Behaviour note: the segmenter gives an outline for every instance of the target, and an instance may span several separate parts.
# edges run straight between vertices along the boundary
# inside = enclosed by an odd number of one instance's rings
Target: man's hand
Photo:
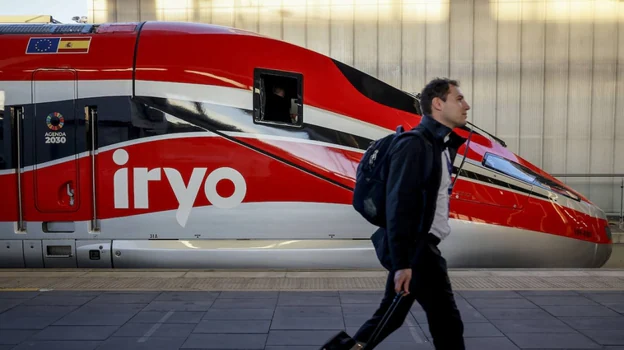
[[[409,294],[409,288],[412,275],[412,271],[410,267],[409,269],[404,269],[396,271],[394,276],[395,288],[395,292],[399,293],[400,291],[404,291],[406,295]]]

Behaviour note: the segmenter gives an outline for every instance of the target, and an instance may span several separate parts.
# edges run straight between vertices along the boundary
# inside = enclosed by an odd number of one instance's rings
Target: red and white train
[[[421,120],[414,103],[415,97],[333,59],[301,47],[240,30],[206,24],[145,22],[102,24],[16,24],[0,26],[0,97],[5,95],[0,122],[0,267],[208,268],[380,268],[369,239],[374,230],[351,206],[354,178],[359,159],[371,141],[394,131],[398,124],[410,129]],[[610,257],[612,243],[605,213],[580,194],[507,149],[498,139],[474,129],[467,146],[460,148],[455,165],[457,179],[450,204],[452,234],[440,246],[451,267],[601,267]],[[470,129],[456,131],[467,138]]]

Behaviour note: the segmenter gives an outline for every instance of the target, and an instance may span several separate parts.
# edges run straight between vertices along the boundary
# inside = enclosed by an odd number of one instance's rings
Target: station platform
[[[376,309],[382,296],[386,275],[384,270],[360,271],[249,271],[162,270],[4,269],[0,272],[0,350],[45,349],[82,350],[123,349],[226,349],[307,350],[318,349],[322,343],[341,329],[353,334]],[[449,272],[465,327],[466,349],[483,350],[530,349],[624,349],[624,268],[603,268],[586,270],[453,269]],[[434,349],[425,312],[415,303],[403,326],[383,342],[377,350]]]

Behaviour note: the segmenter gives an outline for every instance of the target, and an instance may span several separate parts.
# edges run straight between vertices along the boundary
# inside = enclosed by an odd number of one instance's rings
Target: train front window
[[[547,178],[535,172],[530,169],[519,164],[489,153],[487,153],[484,158],[483,163],[485,166],[513,177],[526,182],[557,193],[580,202],[580,197],[566,188]]]
[[[254,122],[265,124],[300,127],[303,123],[303,78],[302,74],[289,72],[256,68],[254,71],[254,95],[253,100],[254,116]]]
[[[523,167],[518,164],[501,157],[489,153],[484,156],[483,164],[487,167],[505,174],[525,182],[533,184],[537,176],[526,171]]]

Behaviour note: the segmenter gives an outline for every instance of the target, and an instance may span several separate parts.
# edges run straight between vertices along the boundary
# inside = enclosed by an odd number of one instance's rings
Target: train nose
[[[599,207],[592,203],[588,203],[588,207],[589,211],[586,213],[593,219],[594,223],[590,226],[595,229],[595,238],[594,245],[595,243],[594,260],[594,267],[598,268],[603,266],[610,258],[612,253],[612,234],[606,214]]]
[[[608,223],[604,226],[604,234],[606,239],[606,243],[596,243],[596,247],[594,257],[594,263],[595,267],[601,267],[610,259],[612,252],[613,247],[612,246],[612,241],[611,230]]]

